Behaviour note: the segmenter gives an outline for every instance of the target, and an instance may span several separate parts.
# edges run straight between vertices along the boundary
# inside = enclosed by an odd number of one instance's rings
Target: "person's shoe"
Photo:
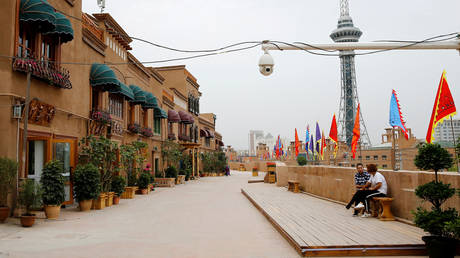
[[[353,208],[355,209],[360,209],[364,208],[364,205],[361,203],[360,203]]]
[[[351,216],[355,217],[358,217],[358,214],[354,214]]]
[[[364,218],[372,217],[371,216],[371,214],[366,212],[365,211],[361,217]]]
[[[346,207],[346,209],[350,209],[351,205],[352,204],[347,204]]]

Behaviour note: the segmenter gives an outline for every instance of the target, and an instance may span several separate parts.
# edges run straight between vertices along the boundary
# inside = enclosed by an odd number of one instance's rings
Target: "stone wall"
[[[288,180],[296,180],[300,182],[300,186],[303,191],[319,196],[340,202],[347,203],[351,198],[355,191],[354,184],[354,175],[356,172],[355,168],[324,166],[297,166],[285,165],[285,163],[277,162],[276,172],[277,174],[277,186],[283,187],[287,185]],[[388,195],[394,198],[392,206],[392,211],[395,216],[403,219],[412,220],[413,218],[411,211],[416,209],[421,204],[421,200],[415,196],[415,188],[418,186],[434,180],[434,172],[416,171],[404,171],[378,170],[385,176],[388,186]],[[442,172],[438,174],[439,180],[445,183],[450,183],[452,187],[460,189],[460,173],[450,172]],[[238,170],[240,164],[244,164],[247,171],[251,171],[254,166],[258,167],[260,171],[266,171],[266,161],[255,161],[247,163],[230,162],[230,168],[234,170]],[[456,195],[445,203],[446,207],[454,207],[460,211],[460,198]],[[422,205],[427,208],[430,204],[426,203]]]

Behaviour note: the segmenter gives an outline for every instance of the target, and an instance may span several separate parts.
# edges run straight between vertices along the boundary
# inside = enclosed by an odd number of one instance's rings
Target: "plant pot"
[[[93,200],[84,200],[79,202],[80,210],[81,211],[90,211],[92,204]]]
[[[2,223],[8,218],[9,214],[9,207],[0,207],[0,223]]]
[[[253,177],[257,177],[258,175],[258,171],[253,171],[252,174]]]
[[[113,198],[113,205],[118,205],[120,200],[120,196],[114,195]]]
[[[98,198],[99,199],[93,200],[92,207],[92,209],[100,210],[105,208],[105,199],[107,198],[107,194],[103,193],[101,193]]]
[[[120,199],[133,199],[134,197],[136,188],[134,187],[125,187],[125,190],[120,197],[122,198]]]
[[[455,256],[457,240],[455,239],[437,236],[423,236],[422,239],[424,241],[430,258],[452,258]]]
[[[22,226],[25,227],[29,227],[33,226],[33,225],[35,221],[35,215],[24,215],[20,216],[20,221]]]
[[[57,219],[59,217],[60,213],[61,205],[44,205],[45,212],[47,219]]]
[[[140,189],[142,195],[147,195],[148,193],[148,189],[146,188],[142,188],[144,189]]]
[[[114,192],[108,192],[107,195],[107,197],[105,201],[105,206],[108,207],[112,206],[113,202]]]

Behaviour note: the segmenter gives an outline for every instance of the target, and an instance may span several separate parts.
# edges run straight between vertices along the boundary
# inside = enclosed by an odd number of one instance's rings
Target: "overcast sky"
[[[216,130],[222,134],[224,143],[239,149],[247,149],[248,130],[256,129],[294,139],[294,128],[304,137],[306,125],[313,127],[317,120],[328,136],[333,112],[338,115],[340,92],[340,70],[338,57],[316,56],[299,51],[271,51],[275,64],[274,74],[265,78],[258,71],[258,59],[263,53],[258,47],[246,51],[197,59],[154,65],[159,66],[186,64],[187,68],[198,80],[202,94],[200,112],[212,112],[217,115]],[[288,42],[331,43],[330,34],[336,27],[339,14],[339,0],[318,1],[292,0],[286,2],[273,0],[257,1],[238,0],[226,1],[195,0],[191,1],[165,0],[106,0],[106,12],[110,13],[130,36],[141,38],[160,44],[181,49],[205,49],[221,47],[237,42],[268,39]],[[447,80],[455,101],[460,105],[460,57],[457,50],[405,50],[355,57],[357,85],[363,117],[373,144],[379,144],[385,127],[389,127],[388,120],[389,105],[392,88],[397,91],[407,127],[412,129],[417,138],[425,138],[437,88],[443,69],[447,71]],[[384,1],[350,0],[350,13],[356,27],[362,30],[361,42],[380,40],[421,40],[434,36],[460,31],[460,0],[430,1],[426,0]],[[156,48],[147,44],[134,41],[132,53],[141,61],[151,61],[185,56],[186,55]],[[97,0],[83,0],[83,11],[90,13],[100,12],[97,6]]]

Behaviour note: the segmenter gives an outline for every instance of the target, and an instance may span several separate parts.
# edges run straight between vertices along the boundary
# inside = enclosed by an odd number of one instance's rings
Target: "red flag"
[[[335,114],[334,113],[333,117],[330,130],[329,138],[333,141],[335,145],[334,150],[334,157],[336,157],[337,150],[338,146],[338,132],[336,118]]]
[[[326,146],[326,143],[324,135],[324,131],[322,131],[321,146],[321,158],[323,161],[324,157],[324,150]]]
[[[356,115],[355,122],[353,130],[353,136],[351,145],[351,149],[353,157],[353,159],[355,159],[356,149],[360,136],[360,122],[359,117],[360,109],[360,105],[358,102],[358,106]]]
[[[433,140],[434,130],[438,124],[442,122],[445,119],[456,114],[456,109],[445,75],[446,71],[443,71],[440,82],[438,88],[434,105],[426,138],[427,143],[431,143]]]
[[[300,144],[296,128],[295,129],[295,153],[296,157],[298,156],[299,152],[299,146]]]

